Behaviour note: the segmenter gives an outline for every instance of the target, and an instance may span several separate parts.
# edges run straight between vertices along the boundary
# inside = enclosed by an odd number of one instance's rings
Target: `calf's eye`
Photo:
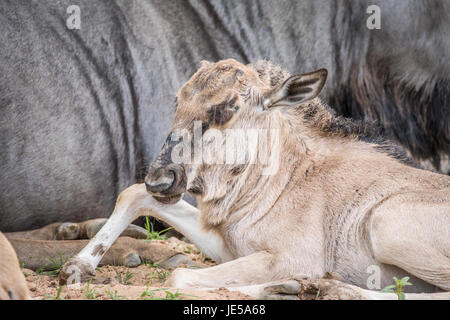
[[[239,110],[239,106],[235,106],[237,98],[235,95],[233,98],[221,103],[211,106],[207,111],[208,120],[210,124],[219,125],[223,125],[230,121],[234,114]]]

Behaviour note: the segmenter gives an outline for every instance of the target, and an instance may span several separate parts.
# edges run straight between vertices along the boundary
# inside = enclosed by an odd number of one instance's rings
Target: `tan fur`
[[[18,259],[11,245],[5,236],[0,231],[0,300],[7,300],[12,299],[16,300],[31,299],[24,275],[20,269]]]
[[[192,273],[191,277],[173,275],[172,281],[181,286],[180,281],[198,281],[198,285],[223,284],[231,273],[237,272],[236,281],[241,283],[293,277],[299,274],[311,277],[321,276],[328,272],[338,272],[349,283],[366,288],[367,266],[376,265],[381,268],[382,286],[390,284],[393,276],[411,275],[415,291],[434,291],[433,286],[450,291],[450,177],[410,167],[383,151],[378,145],[360,141],[357,130],[348,133],[345,128],[333,128],[334,122],[338,120],[318,98],[299,105],[265,110],[261,107],[264,96],[275,87],[267,77],[259,77],[259,70],[231,59],[212,64],[204,64],[183,87],[178,94],[178,106],[172,130],[186,128],[191,130],[194,120],[207,121],[207,107],[226,101],[231,96],[238,96],[239,111],[226,124],[214,127],[222,131],[228,128],[241,129],[255,128],[278,129],[280,133],[279,170],[273,175],[263,177],[261,164],[235,165],[185,165],[188,176],[188,191],[194,182],[203,181],[203,193],[197,197],[203,226],[214,229],[221,234],[234,258],[245,259],[261,252],[269,253],[271,261],[260,265],[262,272],[252,271],[251,275],[255,280],[248,280],[250,273],[244,271],[233,261],[223,265],[224,273],[211,270],[177,272]],[[248,259],[247,264],[260,263],[260,260]]]

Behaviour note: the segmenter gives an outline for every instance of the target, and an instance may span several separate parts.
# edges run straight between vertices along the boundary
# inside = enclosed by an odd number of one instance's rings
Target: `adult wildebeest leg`
[[[374,210],[370,225],[370,235],[375,256],[380,262],[397,266],[413,275],[446,291],[450,291],[450,214],[449,189],[429,194],[425,193],[413,193],[397,195],[387,200]]]
[[[23,263],[26,268],[34,270],[51,265],[51,259],[59,262],[61,257],[65,261],[73,257],[83,249],[88,244],[89,240],[68,240],[64,241],[44,240],[16,239],[11,239],[10,241],[17,254],[19,261]],[[112,246],[106,253],[100,261],[99,265],[121,265],[131,267],[135,267],[141,263],[141,258],[149,261],[153,261],[157,263],[162,263],[178,254],[178,251],[169,248],[163,244],[156,242],[147,243],[143,241],[128,237],[119,237]]]
[[[60,222],[47,225],[41,228],[32,230],[15,232],[8,232],[4,234],[9,240],[16,239],[44,240],[72,240],[79,239],[80,231],[80,226],[76,223],[63,223]]]
[[[36,270],[49,264],[51,258],[59,261],[60,256],[66,259],[72,257],[82,249],[88,242],[79,239],[89,239],[93,237],[106,222],[108,219],[100,218],[85,221],[78,223],[54,223],[38,229],[28,231],[14,232],[4,234],[12,244],[17,254],[19,259],[27,268]],[[114,245],[112,251],[102,259],[102,264],[108,264],[121,265],[129,267],[134,267],[141,263],[141,257],[147,259],[153,255],[143,247],[143,244],[136,240],[146,238],[146,230],[135,225],[130,225],[122,232],[121,237],[132,237],[125,240],[123,239]],[[55,241],[57,240],[76,240],[74,241]],[[165,250],[158,250],[159,253]],[[167,247],[167,255],[169,250]]]
[[[182,200],[172,205],[166,205],[159,202],[149,195],[144,184],[136,184],[123,191],[119,196],[114,210],[108,221],[81,252],[67,262],[62,269],[60,273],[60,278],[63,283],[74,271],[78,272],[79,280],[83,281],[95,275],[95,269],[105,253],[111,246],[117,238],[131,221],[142,215],[150,215],[163,221],[172,226],[192,241],[205,253],[219,263],[225,261],[229,260],[231,256],[224,244],[222,239],[216,232],[203,230],[198,219],[198,209],[190,205],[186,202]]]
[[[5,236],[9,239],[21,239],[44,240],[66,240],[89,239],[93,238],[94,236],[101,228],[105,224],[107,220],[106,218],[99,218],[95,219],[92,219],[77,223],[67,222],[62,223],[60,222],[51,224],[38,229],[25,231],[5,233]],[[127,236],[139,239],[146,239],[146,230],[138,226],[130,224],[126,228],[122,233],[121,236]]]

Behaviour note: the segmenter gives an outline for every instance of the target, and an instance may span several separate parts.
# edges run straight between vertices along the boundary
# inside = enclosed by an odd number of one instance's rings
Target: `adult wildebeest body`
[[[72,1],[1,1],[0,7],[0,111],[0,231],[12,231],[34,228],[56,221],[75,221],[109,215],[118,192],[142,177],[142,169],[156,154],[168,132],[174,111],[174,104],[167,103],[178,87],[187,80],[202,59],[215,60],[230,57],[246,62],[267,58],[297,73],[326,66],[331,75],[323,97],[345,115],[380,120],[389,135],[402,144],[418,159],[427,159],[436,167],[446,171],[445,160],[449,153],[449,118],[448,88],[449,62],[449,3],[445,1],[424,2],[420,1],[294,1],[290,2],[268,1],[77,1],[81,11],[81,30],[66,28],[67,10]],[[381,9],[381,30],[369,30],[366,26],[368,4],[377,4]]]

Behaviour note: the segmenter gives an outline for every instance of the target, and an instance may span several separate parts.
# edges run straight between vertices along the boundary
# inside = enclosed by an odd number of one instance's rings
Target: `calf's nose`
[[[145,177],[145,182],[146,188],[149,193],[156,194],[162,194],[167,191],[171,188],[175,181],[175,172],[171,170],[168,170],[164,168],[151,168],[148,173],[146,179]]]

